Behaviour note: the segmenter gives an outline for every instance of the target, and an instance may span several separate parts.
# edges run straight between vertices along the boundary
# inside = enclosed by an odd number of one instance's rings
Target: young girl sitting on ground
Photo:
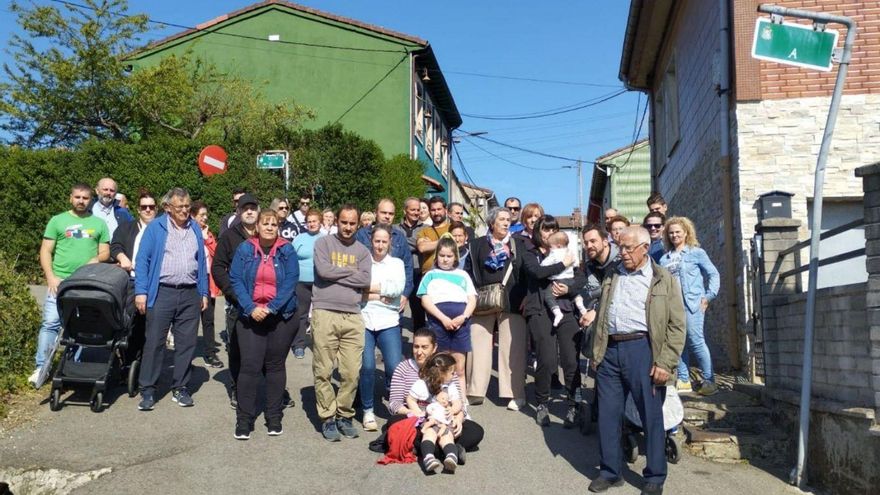
[[[471,351],[470,328],[470,318],[476,306],[476,290],[470,276],[464,271],[457,268],[459,251],[455,241],[450,234],[443,234],[437,244],[435,259],[435,267],[424,275],[416,293],[420,296],[427,318],[427,325],[435,335],[439,351],[449,352],[455,360],[455,370],[459,379],[459,392],[466,397],[465,382],[465,358],[467,353]]]
[[[421,426],[422,439],[420,449],[423,455],[423,466],[426,471],[436,473],[442,468],[451,473],[455,471],[458,462],[457,449],[452,431],[450,427],[451,419],[461,408],[460,396],[455,383],[451,383],[456,360],[448,353],[438,353],[428,359],[419,373],[420,378],[412,386],[406,400],[408,409],[412,411],[421,411],[425,418]],[[443,463],[434,456],[438,444],[444,455]]]

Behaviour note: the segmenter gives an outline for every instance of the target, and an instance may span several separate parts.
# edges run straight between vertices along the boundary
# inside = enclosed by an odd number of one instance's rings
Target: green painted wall
[[[636,146],[628,162],[629,148],[612,158],[603,160],[603,163],[612,163],[614,167],[610,180],[611,206],[616,209],[622,215],[639,224],[648,212],[645,202],[650,194],[651,190],[650,157],[650,148],[647,141]]]
[[[134,68],[156,64],[160,58],[173,54],[181,55],[190,49],[197,55],[223,69],[246,77],[257,83],[269,83],[261,89],[269,99],[293,98],[296,102],[314,110],[318,117],[305,125],[315,128],[334,122],[364,95],[404,57],[404,49],[418,49],[418,45],[278,5],[271,5],[239,16],[219,26],[218,33],[230,33],[260,38],[254,40],[201,32],[176,40],[131,59]],[[382,82],[340,120],[344,127],[378,143],[387,156],[410,153],[410,61],[408,55]],[[277,34],[284,41],[398,51],[393,53],[341,50],[264,41],[271,34]]]

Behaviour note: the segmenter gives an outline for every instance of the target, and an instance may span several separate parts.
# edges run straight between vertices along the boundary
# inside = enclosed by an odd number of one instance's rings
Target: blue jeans
[[[42,367],[46,360],[52,357],[46,355],[57,338],[61,327],[60,317],[58,312],[56,296],[47,292],[43,307],[42,323],[39,332],[37,349],[35,359],[36,368]]]
[[[609,341],[605,354],[596,371],[596,386],[598,405],[598,432],[601,463],[600,476],[609,480],[619,480],[624,474],[623,452],[621,446],[622,427],[626,395],[631,395],[638,410],[645,434],[645,442],[647,462],[642,474],[646,482],[663,484],[667,475],[667,462],[665,454],[665,436],[662,407],[667,387],[654,385],[649,374],[652,364],[652,355],[649,338],[642,339],[619,342]]]
[[[682,353],[678,368],[678,379],[681,381],[689,381],[689,369],[690,353],[694,354],[705,381],[714,382],[714,377],[712,366],[710,353],[704,337],[704,314],[700,309],[696,313],[686,312],[686,343]]]
[[[365,329],[365,335],[362,362],[359,379],[359,387],[360,399],[364,410],[374,409],[374,386],[376,373],[375,348],[378,344],[384,361],[384,371],[386,391],[390,389],[390,381],[396,367],[402,360],[402,347],[401,330],[399,326],[396,326],[376,331]]]

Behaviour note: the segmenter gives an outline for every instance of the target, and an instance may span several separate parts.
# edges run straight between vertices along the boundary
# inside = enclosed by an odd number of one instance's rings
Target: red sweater
[[[287,241],[279,237],[270,249],[268,254],[265,254],[259,243],[259,239],[255,237],[247,241],[254,246],[254,255],[261,258],[256,275],[253,296],[253,301],[259,307],[264,307],[276,297],[276,276],[274,260],[277,249]]]

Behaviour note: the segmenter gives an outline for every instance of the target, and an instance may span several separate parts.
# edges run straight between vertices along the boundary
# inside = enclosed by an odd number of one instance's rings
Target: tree
[[[128,8],[125,0],[83,0],[85,7],[69,5],[70,15],[65,16],[54,6],[25,7],[16,2],[11,3],[11,10],[18,15],[18,22],[25,34],[12,36],[9,50],[14,61],[12,65],[3,64],[8,81],[0,86],[0,110],[7,115],[0,128],[12,134],[16,143],[31,147],[73,145],[88,137],[124,139],[133,120],[131,92],[123,66],[122,56],[133,49],[138,35],[146,31],[147,17],[143,15],[119,15]]]
[[[409,197],[424,197],[427,188],[422,178],[423,166],[420,161],[412,159],[403,154],[395,156],[384,162],[381,173],[381,182],[379,196],[391,198],[397,206],[397,219],[402,218],[404,200]]]

